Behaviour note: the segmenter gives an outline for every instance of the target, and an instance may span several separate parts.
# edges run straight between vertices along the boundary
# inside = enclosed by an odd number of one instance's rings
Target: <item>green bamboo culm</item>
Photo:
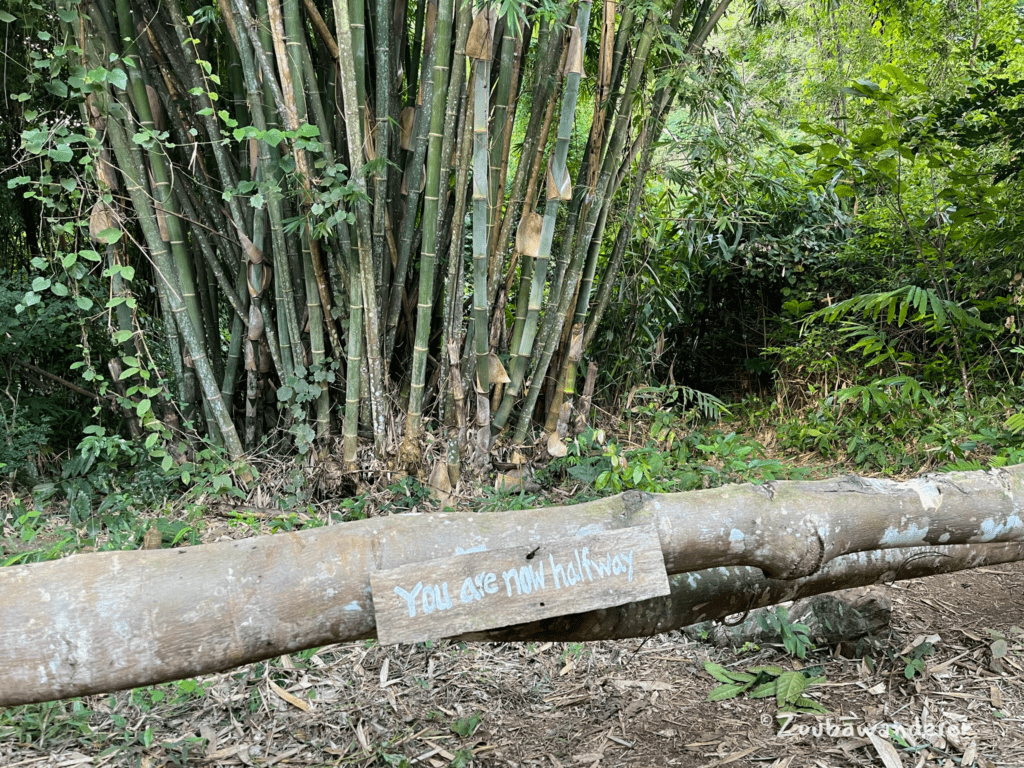
[[[118,307],[118,329],[146,334],[150,317],[162,315],[168,372],[178,391],[152,411],[160,420],[176,405],[195,420],[187,439],[237,446],[235,428],[251,451],[265,438],[305,450],[313,439],[340,430],[342,463],[352,470],[380,461],[421,476],[426,452],[443,462],[438,444],[454,438],[447,455],[451,481],[464,461],[480,472],[489,468],[495,433],[514,425],[513,439],[532,424],[541,387],[556,374],[568,402],[579,344],[568,345],[565,324],[582,325],[585,341],[605,303],[610,276],[598,271],[622,264],[619,243],[608,259],[601,249],[605,230],[619,223],[610,200],[639,157],[646,168],[660,123],[652,120],[638,138],[634,129],[657,67],[680,63],[686,43],[701,45],[724,0],[699,3],[692,30],[668,36],[647,55],[640,28],[648,15],[605,0],[593,111],[581,80],[592,12],[590,0],[518,6],[445,0],[352,1],[218,0],[215,18],[184,3],[153,0],[95,0],[69,32],[81,35],[85,61],[110,73],[82,108],[86,121],[117,123],[92,151],[97,167],[113,156],[132,178],[132,191],[97,185],[116,197],[110,208],[139,223],[112,258],[111,267],[146,263],[135,280],[153,279],[152,302],[136,316]],[[118,296],[151,301],[118,270],[111,283]],[[570,175],[570,150],[590,130],[581,170]],[[391,442],[404,421],[402,444]],[[360,450],[372,437],[374,452]]]
[[[489,372],[487,279],[488,275],[488,239],[490,219],[490,210],[488,202],[489,180],[488,126],[490,83],[490,65],[492,42],[491,15],[487,10],[477,13],[467,41],[466,54],[472,65],[473,163],[472,187],[473,207],[472,216],[473,272],[473,328],[475,355],[476,422],[478,459],[486,456],[490,448],[490,377]]]
[[[448,75],[448,56],[433,55],[433,90],[431,102],[427,167],[422,218],[422,238],[415,336],[413,353],[411,382],[403,453],[418,457],[418,441],[421,433],[427,358],[433,314],[434,285],[437,266],[439,196],[442,159],[442,146]],[[440,0],[433,50],[447,52],[451,44],[451,32],[454,13],[454,0]]]
[[[583,58],[592,2],[581,2],[577,10],[576,24],[570,31],[570,40],[566,58],[566,78],[558,132],[555,148],[549,161],[546,185],[546,202],[538,256],[534,259],[533,276],[528,309],[519,344],[512,359],[509,385],[493,420],[493,428],[498,431],[504,427],[519,397],[536,337],[558,211],[561,203],[570,199],[572,186],[567,167],[568,152],[575,120],[580,81],[583,73]]]
[[[355,209],[356,226],[353,235],[352,259],[349,263],[350,277],[349,305],[350,325],[347,349],[345,422],[343,429],[343,462],[350,467],[355,465],[358,445],[358,425],[362,387],[361,374],[362,366],[367,361],[361,353],[365,337],[366,359],[372,355],[370,337],[376,338],[376,334],[364,328],[376,319],[366,317],[364,311],[367,305],[372,306],[375,297],[372,262],[370,252],[372,240],[365,177],[361,170],[363,151],[363,139],[357,95],[359,89],[356,83],[348,0],[334,0],[336,31],[339,53],[340,80],[347,128],[346,133],[351,169],[352,183],[361,196],[357,198]],[[373,366],[367,365],[371,378],[369,389],[371,399],[375,386],[383,387],[382,381],[372,382]]]

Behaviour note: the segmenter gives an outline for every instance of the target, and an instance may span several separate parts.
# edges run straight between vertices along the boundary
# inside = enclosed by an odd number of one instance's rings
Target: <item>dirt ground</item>
[[[841,766],[1024,766],[1024,563],[898,583],[883,588],[893,607],[890,632],[868,662],[841,658],[824,648],[799,660],[772,646],[736,653],[696,643],[675,632],[647,640],[574,644],[466,644],[446,642],[386,648],[371,642],[332,646],[202,679],[199,686],[178,683],[9,712],[0,729],[0,766],[238,765],[253,766],[511,766],[612,768],[616,766],[752,766],[837,768]],[[819,666],[827,681],[808,692],[829,714],[800,716],[785,725],[773,698],[708,701],[708,694],[718,683],[702,667],[708,658],[732,670],[770,663],[789,669]],[[926,658],[925,672],[908,681],[905,670],[914,639],[929,636],[936,650]]]

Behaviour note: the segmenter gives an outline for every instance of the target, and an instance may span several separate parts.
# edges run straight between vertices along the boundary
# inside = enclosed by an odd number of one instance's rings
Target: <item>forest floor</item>
[[[842,658],[823,648],[800,660],[771,645],[738,652],[714,648],[673,632],[647,640],[585,643],[482,644],[442,642],[383,648],[372,641],[337,645],[287,656],[201,679],[0,712],[0,766],[63,766],[398,766],[643,767],[750,766],[838,768],[842,766],[1024,766],[1024,562],[880,586],[892,605],[891,626],[868,661]],[[708,693],[719,684],[703,667],[708,659],[736,671],[767,663],[791,670],[818,666],[826,681],[807,691],[829,714],[803,714],[784,724],[774,698],[708,701]],[[923,673],[907,680],[906,667],[922,637],[933,645]]]

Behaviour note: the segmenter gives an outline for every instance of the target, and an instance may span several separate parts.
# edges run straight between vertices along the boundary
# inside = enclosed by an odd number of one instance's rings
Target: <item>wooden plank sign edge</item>
[[[652,524],[560,539],[546,543],[467,553],[371,573],[370,578],[379,643],[386,645],[417,642],[620,605],[669,594],[670,590],[658,533]]]

